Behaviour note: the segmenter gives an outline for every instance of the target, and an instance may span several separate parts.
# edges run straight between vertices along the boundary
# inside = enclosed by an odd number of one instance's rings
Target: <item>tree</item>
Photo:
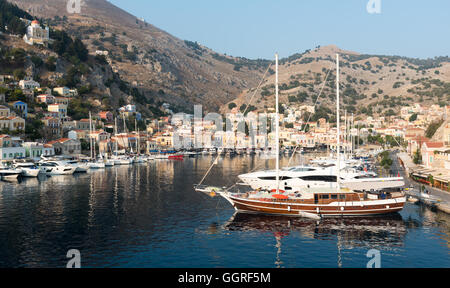
[[[235,108],[236,107],[238,106],[233,102],[231,102],[230,104],[229,102],[228,108],[231,110]]]
[[[417,150],[414,154],[413,161],[413,163],[417,165],[420,164],[421,164],[422,160],[421,152],[420,151],[418,147]]]
[[[417,113],[415,113],[409,118],[409,122],[413,122],[417,120],[418,116]]]
[[[46,69],[50,71],[55,71],[56,69],[56,58],[53,56],[51,56],[46,60],[45,65]]]
[[[40,68],[44,63],[42,59],[38,56],[35,55],[31,56],[31,60],[33,64],[34,64],[36,68]]]
[[[426,131],[426,137],[431,139],[435,134],[436,132],[443,123],[444,122],[442,119],[441,121],[435,122],[430,124]]]
[[[24,78],[26,75],[25,71],[22,69],[15,69],[13,73],[14,77],[16,80],[20,80],[24,79]]]

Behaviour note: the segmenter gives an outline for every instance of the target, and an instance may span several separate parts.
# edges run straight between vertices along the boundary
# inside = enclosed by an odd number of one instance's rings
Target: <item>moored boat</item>
[[[17,162],[13,164],[13,167],[17,169],[21,169],[23,173],[19,174],[23,177],[38,177],[40,170],[34,163],[30,162]]]
[[[336,89],[337,93],[337,156],[336,175],[330,175],[330,179],[335,177],[336,187],[318,188],[303,187],[297,190],[284,191],[280,187],[280,181],[285,181],[284,175],[280,175],[279,162],[279,134],[278,55],[276,55],[276,74],[275,91],[276,99],[275,138],[276,148],[269,153],[274,153],[276,157],[276,166],[274,178],[276,186],[274,190],[265,190],[259,189],[243,193],[226,190],[213,191],[227,200],[237,211],[242,212],[305,217],[316,219],[323,217],[336,216],[363,216],[387,214],[401,211],[405,205],[406,199],[404,192],[397,186],[393,187],[380,185],[379,190],[356,190],[365,188],[368,183],[356,183],[353,190],[341,187],[340,131],[339,62],[339,56],[337,55]],[[197,191],[202,191],[196,186]]]

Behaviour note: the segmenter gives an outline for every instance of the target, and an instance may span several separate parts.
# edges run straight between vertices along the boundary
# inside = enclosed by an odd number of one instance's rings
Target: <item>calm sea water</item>
[[[205,156],[181,161],[162,160],[128,167],[124,166],[72,176],[57,176],[26,180],[19,183],[0,182],[0,267],[65,267],[68,260],[66,256],[68,249],[78,249],[81,253],[81,266],[86,267],[306,267],[366,267],[369,260],[366,255],[371,248],[381,250],[381,267],[450,267],[450,216],[409,203],[400,214],[387,217],[356,219],[328,219],[321,222],[304,219],[236,214],[231,206],[222,199],[209,197],[193,191],[193,184],[198,183],[213,161],[211,157]],[[217,186],[234,185],[239,174],[257,169],[274,167],[274,160],[243,156],[220,161],[205,182]]]

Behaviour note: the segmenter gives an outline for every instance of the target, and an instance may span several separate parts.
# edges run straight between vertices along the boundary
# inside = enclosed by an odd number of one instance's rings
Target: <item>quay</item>
[[[394,165],[399,165],[398,170],[404,173],[405,182],[407,186],[412,187],[416,190],[420,191],[421,187],[425,187],[431,197],[439,200],[436,203],[427,201],[424,199],[419,197],[420,202],[433,207],[440,211],[450,214],[450,192],[440,188],[446,187],[442,184],[447,183],[447,190],[450,180],[450,176],[444,174],[440,171],[433,169],[427,169],[422,166],[414,164],[410,156],[405,151],[397,154],[394,160]]]

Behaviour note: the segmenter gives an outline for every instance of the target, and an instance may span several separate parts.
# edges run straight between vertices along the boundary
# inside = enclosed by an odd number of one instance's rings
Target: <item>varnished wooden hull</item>
[[[295,203],[287,201],[264,201],[244,199],[230,195],[222,195],[232,204],[237,211],[251,213],[257,213],[273,215],[296,216],[300,216],[304,213],[309,213],[319,215],[323,217],[348,216],[364,216],[388,214],[398,212],[402,210],[407,199],[403,197],[395,199],[357,202],[340,202],[332,205],[308,204]]]

